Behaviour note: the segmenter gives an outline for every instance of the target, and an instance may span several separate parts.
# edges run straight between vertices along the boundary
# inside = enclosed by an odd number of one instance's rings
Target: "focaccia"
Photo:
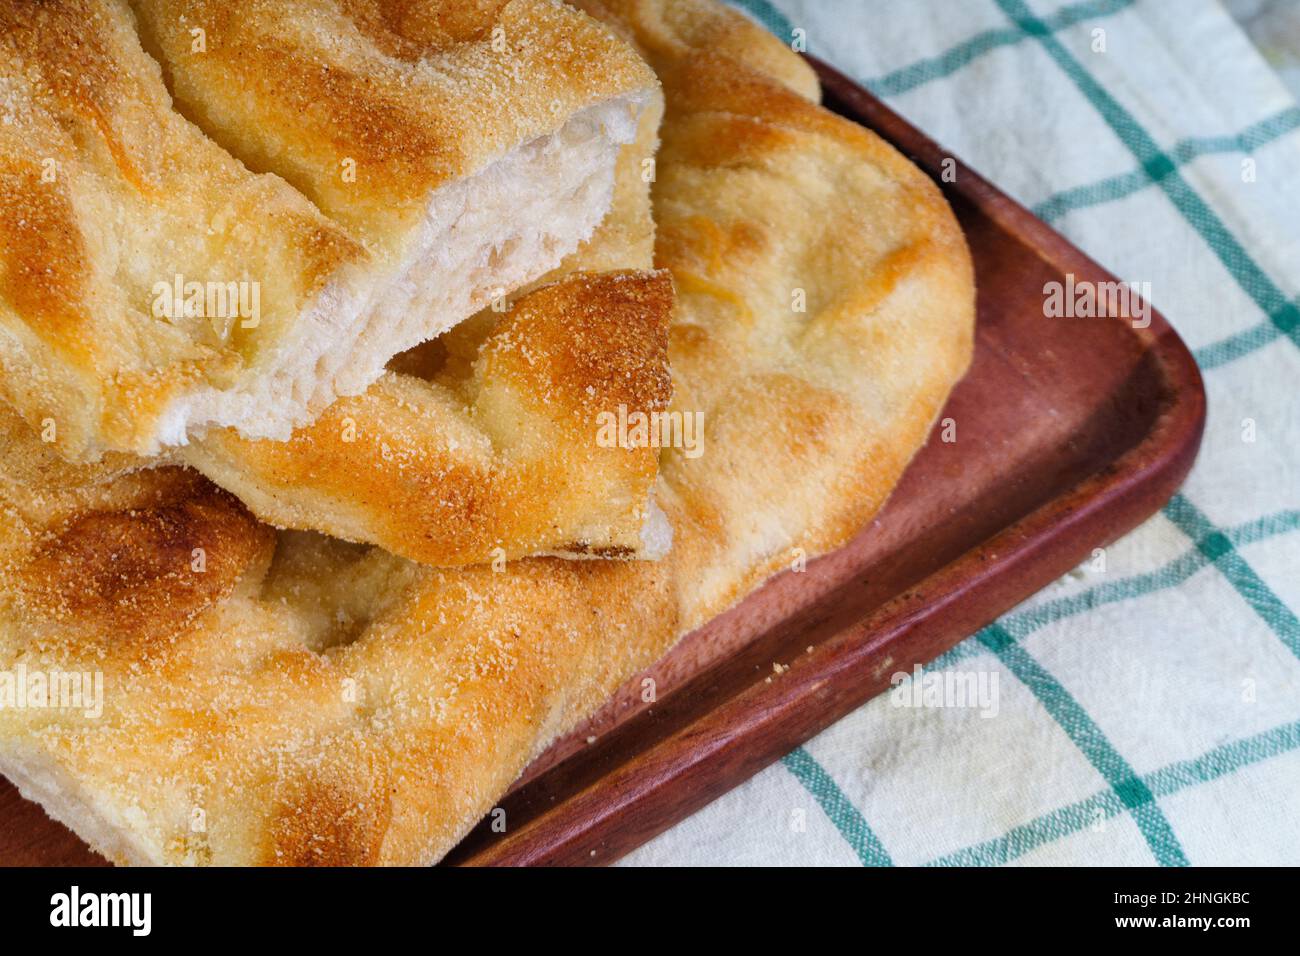
[[[659,92],[641,117],[637,139],[620,151],[612,208],[595,233],[543,280],[548,287],[517,295],[390,362],[390,370],[361,396],[342,399],[286,442],[246,440],[233,429],[216,430],[179,451],[180,458],[241,498],[260,519],[283,528],[321,531],[346,540],[376,544],[415,561],[446,567],[547,554],[581,557],[661,558],[672,535],[652,499],[659,450],[651,441],[620,443],[601,428],[612,421],[660,414],[668,403],[667,328],[673,296],[668,274],[653,274],[654,236],[650,191],[663,100]]]
[[[153,455],[210,426],[231,426],[247,437],[284,439],[341,395],[359,394],[380,375],[387,360],[552,269],[590,235],[610,206],[618,148],[634,139],[639,114],[654,97],[655,78],[636,54],[585,15],[542,0],[468,6],[430,1],[397,9],[386,4],[305,2],[141,4],[146,44],[182,95],[175,108],[157,61],[142,48],[127,0],[0,0],[0,394],[68,458],[91,460],[108,451]],[[213,92],[226,109],[204,109],[203,92]]]
[[[230,497],[188,470],[46,469],[33,437],[0,428],[15,444],[0,453],[0,668],[103,675],[103,708],[0,708],[0,770],[107,856],[119,862],[246,864],[410,864],[436,861],[488,810],[531,759],[687,632],[730,606],[799,554],[814,555],[847,542],[883,504],[970,359],[974,318],[973,269],[960,230],[934,184],[873,134],[826,112],[775,77],[798,69],[764,67],[792,54],[733,14],[700,5],[717,23],[705,48],[680,31],[667,53],[653,54],[669,99],[655,192],[658,262],[672,271],[680,293],[671,331],[676,410],[705,416],[703,454],[667,449],[656,494],[677,533],[672,553],[660,562],[570,562],[544,558],[454,570],[434,569],[314,534],[273,532]],[[683,4],[647,1],[605,8],[644,43],[643,15]]]

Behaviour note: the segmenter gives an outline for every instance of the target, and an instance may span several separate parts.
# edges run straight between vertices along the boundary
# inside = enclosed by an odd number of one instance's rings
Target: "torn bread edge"
[[[232,427],[248,439],[287,440],[294,429],[309,423],[338,397],[360,394],[380,377],[389,358],[452,328],[495,299],[545,275],[589,238],[611,208],[619,150],[634,140],[640,115],[653,99],[648,89],[600,102],[573,115],[559,130],[513,149],[474,175],[448,184],[431,195],[419,237],[403,264],[362,284],[335,277],[304,311],[292,335],[262,363],[248,368],[228,390],[205,385],[181,394],[164,409],[156,429],[158,446],[180,446],[209,427]]]

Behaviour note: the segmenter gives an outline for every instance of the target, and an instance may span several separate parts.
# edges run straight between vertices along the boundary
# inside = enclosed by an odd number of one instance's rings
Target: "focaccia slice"
[[[132,0],[147,44],[163,64],[178,103],[208,134],[251,168],[280,174],[367,246],[391,280],[379,288],[374,307],[380,318],[351,343],[347,361],[335,374],[339,394],[357,394],[377,378],[389,357],[443,332],[495,299],[543,276],[590,236],[610,207],[618,150],[634,139],[640,114],[655,97],[656,78],[630,47],[582,12],[549,0]]]
[[[484,316],[492,330],[485,337],[455,336],[404,358],[404,372],[390,371],[360,397],[342,399],[287,441],[247,441],[228,429],[189,446],[182,459],[240,497],[259,518],[281,527],[322,531],[350,541],[373,543],[416,561],[446,567],[555,553],[586,557],[661,557],[672,535],[651,499],[659,451],[651,445],[601,441],[603,426],[619,415],[656,415],[666,409],[671,395],[666,340],[674,290],[668,273],[624,271],[570,275],[524,296],[504,314]],[[418,362],[436,365],[431,376]]]
[[[746,47],[696,49],[679,33],[680,47],[656,61],[669,102],[655,194],[659,256],[682,286],[672,328],[676,410],[705,413],[704,454],[667,451],[657,494],[678,535],[671,555],[661,562],[573,562],[539,559],[453,570],[428,569],[377,550],[301,533],[272,534],[225,493],[181,470],[53,476],[44,492],[1,479],[0,565],[0,667],[101,672],[105,691],[99,717],[74,709],[0,710],[0,770],[109,857],[120,862],[251,864],[412,864],[438,860],[492,805],[533,758],[688,631],[735,603],[773,572],[850,540],[881,507],[970,361],[974,320],[972,265],[957,224],[934,184],[872,133],[836,117],[749,63]],[[631,35],[639,35],[640,14],[665,5],[644,1],[619,11]],[[780,43],[748,33],[762,63],[779,57]],[[0,456],[0,478],[7,463],[37,457],[19,446]],[[807,311],[790,308],[794,287],[806,294]],[[700,4],[747,32],[740,17]]]

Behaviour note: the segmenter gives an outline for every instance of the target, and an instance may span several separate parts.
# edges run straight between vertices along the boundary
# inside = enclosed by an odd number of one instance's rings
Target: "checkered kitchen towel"
[[[735,0],[780,36],[802,29],[808,49],[861,80],[922,129],[1031,208],[1124,280],[1151,283],[1152,298],[1194,350],[1207,379],[1211,411],[1201,457],[1188,483],[1161,514],[1090,562],[957,647],[932,667],[974,675],[991,694],[983,707],[904,707],[886,693],[627,859],[631,864],[1300,864],[1300,276],[1300,108],[1216,0]]]

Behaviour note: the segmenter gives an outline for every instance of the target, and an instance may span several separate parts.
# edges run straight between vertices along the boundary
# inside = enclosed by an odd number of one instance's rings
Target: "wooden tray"
[[[1073,274],[1077,281],[1108,282],[1115,279],[977,174],[957,162],[955,182],[944,186],[972,245],[980,287],[975,365],[942,414],[957,421],[957,442],[932,441],[919,455],[881,516],[846,548],[770,582],[738,607],[690,636],[648,673],[658,682],[659,702],[642,705],[639,674],[600,713],[540,757],[503,802],[511,826],[505,835],[478,828],[448,857],[449,864],[607,864],[696,811],[886,688],[892,673],[929,661],[1140,523],[1167,500],[1187,474],[1199,448],[1206,399],[1196,364],[1174,330],[1154,312],[1149,328],[1136,330],[1126,318],[1048,319],[1043,315],[1044,284]],[[0,863],[84,864],[104,861],[5,782],[0,786]],[[830,108],[879,132],[937,178],[948,155],[859,86],[816,60]],[[774,662],[790,668],[776,676]]]

